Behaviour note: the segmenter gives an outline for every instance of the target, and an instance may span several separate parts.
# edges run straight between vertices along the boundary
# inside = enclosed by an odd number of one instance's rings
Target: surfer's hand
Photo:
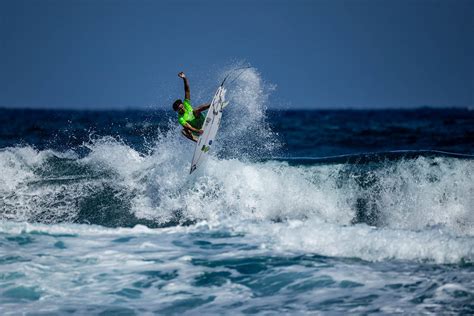
[[[184,73],[185,72],[180,72],[178,75],[179,77],[184,79],[186,77]]]
[[[198,132],[201,136],[204,132],[204,130],[199,130]]]

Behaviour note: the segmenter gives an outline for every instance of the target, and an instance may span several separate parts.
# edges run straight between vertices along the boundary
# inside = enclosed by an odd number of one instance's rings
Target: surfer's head
[[[173,109],[175,112],[178,111],[180,113],[184,111],[183,103],[181,99],[177,99],[173,104]]]

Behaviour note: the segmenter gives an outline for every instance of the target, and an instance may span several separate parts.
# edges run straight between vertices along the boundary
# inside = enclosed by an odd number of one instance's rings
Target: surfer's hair
[[[173,110],[176,111],[178,110],[179,106],[183,103],[181,99],[177,99],[173,104]]]

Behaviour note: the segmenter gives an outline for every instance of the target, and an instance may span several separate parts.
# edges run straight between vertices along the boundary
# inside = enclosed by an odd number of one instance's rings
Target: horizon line
[[[313,108],[267,108],[267,111],[372,111],[395,110],[409,110],[432,109],[455,109],[459,110],[462,109],[471,111],[474,110],[474,105],[468,106],[460,106],[456,105],[448,106],[437,106],[421,105],[423,106],[409,107],[386,107],[382,108],[376,107],[341,107],[331,108],[327,107]],[[83,108],[75,107],[71,108],[61,107],[37,107],[25,106],[17,107],[1,106],[0,104],[0,110],[8,110],[51,111],[60,111],[83,112],[116,112],[139,111],[145,112],[160,111],[168,111],[168,109],[161,107],[132,107],[110,108]],[[170,113],[171,109],[169,109]]]

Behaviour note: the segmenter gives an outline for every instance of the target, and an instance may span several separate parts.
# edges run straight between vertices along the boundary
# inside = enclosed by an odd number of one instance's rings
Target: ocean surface
[[[170,110],[124,111],[0,110],[0,315],[78,315],[313,314],[474,314],[474,111],[463,109],[274,111],[267,109],[271,91],[255,71],[247,71],[227,88],[228,107],[210,159],[192,175],[188,175],[194,144],[182,137],[174,112]]]

